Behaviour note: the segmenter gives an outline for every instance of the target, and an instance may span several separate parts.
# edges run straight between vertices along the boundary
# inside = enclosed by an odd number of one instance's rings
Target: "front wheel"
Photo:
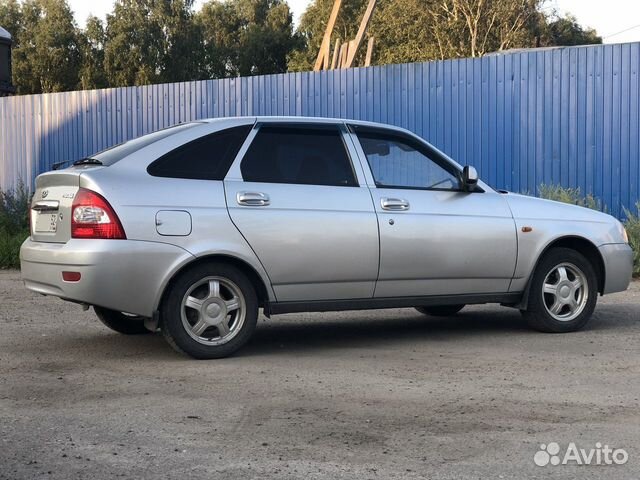
[[[598,292],[597,279],[593,266],[581,253],[565,248],[555,248],[544,256],[535,271],[530,285],[527,311],[523,311],[523,315],[531,327],[540,331],[552,333],[559,333],[579,330],[585,326],[591,317],[596,305]]]
[[[456,314],[465,307],[464,303],[459,305],[432,306],[427,307],[423,306],[419,307],[415,307],[417,311],[426,315],[435,316],[452,316]]]
[[[244,274],[235,267],[225,264],[210,263],[197,266],[181,275],[171,286],[161,311],[161,329],[168,343],[178,351],[199,359],[209,359],[226,357],[238,350],[248,341],[256,326],[258,311],[258,302],[254,287]]]
[[[144,325],[145,318],[140,316],[125,313],[100,307],[94,306],[94,310],[99,320],[106,326],[112,330],[122,334],[129,335],[145,334],[152,333]]]

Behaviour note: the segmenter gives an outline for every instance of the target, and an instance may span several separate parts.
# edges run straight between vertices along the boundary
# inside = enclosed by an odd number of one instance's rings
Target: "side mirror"
[[[467,165],[463,168],[462,175],[462,186],[465,191],[469,192],[473,192],[478,182],[478,176],[477,172],[475,168]]]
[[[382,142],[378,143],[367,151],[367,153],[368,153],[381,156],[388,156],[390,153],[390,146],[388,142]]]

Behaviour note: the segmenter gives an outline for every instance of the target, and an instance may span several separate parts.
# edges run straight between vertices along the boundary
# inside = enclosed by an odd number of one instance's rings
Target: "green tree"
[[[82,60],[80,72],[80,83],[82,89],[106,88],[108,85],[104,68],[104,50],[106,38],[103,22],[95,16],[90,16],[87,20],[86,26],[80,37],[81,39],[81,54]]]
[[[375,36],[375,44],[373,62],[378,64],[401,63],[423,61],[440,58],[440,52],[432,34],[432,16],[431,11],[434,7],[435,1],[415,0],[406,0],[404,1],[383,1],[375,13],[370,26],[370,35]]]
[[[367,35],[375,37],[373,61],[378,64],[426,61],[439,59],[482,56],[487,53],[502,50],[564,44],[595,43],[598,38],[594,31],[582,29],[573,18],[565,19],[556,19],[554,14],[547,16],[542,8],[545,0],[379,0]],[[303,14],[298,31],[304,44],[290,55],[289,65],[291,71],[310,70],[315,62],[334,0],[314,0]],[[354,37],[367,4],[367,0],[353,0],[343,3],[333,35],[332,40],[348,40]],[[363,59],[365,49],[363,44],[357,58]]]
[[[22,27],[22,12],[20,3],[16,0],[0,0],[0,26],[7,30],[12,35],[14,42],[17,42],[18,37]]]
[[[536,47],[536,33],[541,18],[540,9],[544,0],[443,0],[429,10],[432,18],[430,30],[437,43],[441,58],[470,57],[478,57],[490,52],[515,48]]]
[[[81,63],[78,31],[72,13],[66,0],[27,0],[21,5],[14,0],[10,0],[0,3],[0,22],[10,27],[14,36],[13,65],[13,83],[21,94],[65,91],[77,88],[79,83],[79,72]]]
[[[193,0],[167,0],[159,2],[158,13],[159,22],[163,27],[163,45],[164,59],[161,74],[163,81],[175,82],[182,81],[196,80],[202,77],[203,52],[202,47],[202,32],[197,24],[193,10]]]
[[[111,86],[123,86],[197,79],[200,75],[201,38],[198,29],[193,21],[192,0],[117,0],[112,13],[107,16],[106,41],[104,52],[105,58],[104,63],[107,80]]]
[[[552,19],[546,26],[541,46],[556,46],[554,45],[566,46],[596,44],[602,44],[602,39],[593,28],[584,28],[579,24],[574,16],[570,15],[564,17],[559,17]]]
[[[298,38],[293,32],[292,15],[288,6],[283,0],[230,0],[226,1],[212,0],[204,5],[197,17],[203,35],[204,47],[204,65],[206,73],[212,77],[280,73],[287,71],[287,56],[298,45]]]

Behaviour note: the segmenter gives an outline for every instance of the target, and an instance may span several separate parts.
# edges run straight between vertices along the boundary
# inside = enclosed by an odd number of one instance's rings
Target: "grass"
[[[606,207],[598,200],[590,194],[583,195],[579,188],[565,188],[558,185],[543,185],[539,185],[539,197],[547,199],[577,205],[605,212],[607,211]],[[634,277],[640,277],[640,201],[636,205],[636,213],[626,209],[624,209],[626,220],[623,222],[627,231],[629,238],[629,243],[634,252]]]
[[[640,277],[640,201],[636,205],[636,210],[639,214],[635,214],[625,208],[626,219],[625,224],[629,238],[629,243],[634,251],[634,277]]]
[[[7,191],[0,191],[0,269],[19,268],[19,249],[24,240],[29,236],[28,217],[29,211],[30,195],[23,183],[20,183],[17,188]]]
[[[602,203],[591,194],[583,195],[581,192],[580,188],[567,188],[557,185],[547,185],[543,184],[539,186],[539,196],[542,198],[580,206],[600,211],[606,212],[606,207],[602,205]]]

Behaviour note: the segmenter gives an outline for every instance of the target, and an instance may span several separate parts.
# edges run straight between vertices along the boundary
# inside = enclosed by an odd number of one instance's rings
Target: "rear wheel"
[[[199,359],[221,358],[232,354],[247,342],[255,329],[258,313],[258,303],[254,287],[241,271],[230,265],[213,263],[200,265],[184,273],[173,283],[163,304],[161,313],[162,331],[168,342],[178,351]]]
[[[464,303],[459,305],[432,306],[426,307],[423,306],[419,307],[415,307],[417,311],[426,315],[435,316],[452,316],[456,314],[464,308]]]
[[[122,334],[131,335],[152,333],[144,326],[145,317],[125,313],[100,307],[94,306],[94,310],[99,320],[110,329]]]
[[[531,280],[527,310],[522,312],[531,327],[544,332],[557,333],[574,331],[583,328],[591,317],[596,305],[598,291],[596,274],[592,265],[584,256],[574,250],[563,248],[555,248],[546,254],[538,266]]]

